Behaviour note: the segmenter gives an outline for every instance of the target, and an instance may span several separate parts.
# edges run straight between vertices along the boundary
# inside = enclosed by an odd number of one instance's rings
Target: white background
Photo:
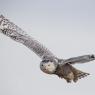
[[[60,58],[66,58],[73,57],[86,54],[90,54],[95,53],[95,1],[93,0],[0,0],[0,14],[2,14],[6,17],[8,18],[24,30],[33,37],[41,42],[48,48],[56,55]],[[64,79],[60,79],[56,76],[54,76],[48,75],[42,72],[39,67],[40,60],[41,59],[37,56],[27,48],[24,46],[18,43],[13,41],[9,38],[0,33],[0,95],[94,95],[95,91],[95,61],[88,63],[82,65],[82,64],[75,65],[75,67],[79,68],[79,69],[89,73],[91,73],[91,75],[86,78],[80,80],[75,84],[76,83],[67,84],[65,80]]]

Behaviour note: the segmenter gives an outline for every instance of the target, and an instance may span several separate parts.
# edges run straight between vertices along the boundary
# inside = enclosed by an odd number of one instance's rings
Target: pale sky
[[[60,58],[66,58],[73,57],[86,54],[95,54],[95,43],[94,45],[95,37],[95,0],[0,0],[0,14],[2,14],[20,27],[24,30],[30,35],[41,42],[42,43],[48,48],[56,55]],[[75,67],[83,71],[90,73],[91,75],[85,78],[80,80],[76,83],[67,84],[65,80],[64,79],[60,79],[56,76],[49,75],[42,72],[39,67],[40,61],[41,61],[39,57],[34,54],[34,53],[24,46],[18,43],[13,41],[9,38],[0,33],[0,95],[94,95],[95,91],[95,84],[94,86],[95,80],[95,61],[88,63],[82,65],[82,64],[75,65]]]

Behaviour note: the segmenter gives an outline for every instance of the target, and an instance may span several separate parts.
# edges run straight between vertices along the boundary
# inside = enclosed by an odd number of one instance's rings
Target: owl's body
[[[55,74],[59,76],[60,78],[64,78],[68,83],[72,81],[73,80],[75,82],[77,82],[77,80],[86,76],[90,74],[86,73],[85,73],[73,67],[73,66],[68,63],[66,64],[62,66],[61,67],[59,63],[59,65],[54,73]]]
[[[60,60],[60,58],[58,58],[49,50],[37,41],[31,37],[21,29],[13,23],[11,22],[2,15],[0,15],[0,32],[9,37],[15,41],[16,41],[26,46],[27,47],[39,56],[42,60],[40,64],[40,69],[45,73],[53,75],[53,74],[57,75],[62,78],[64,78],[67,82],[71,82],[73,80],[75,82],[79,79],[84,77],[88,75],[90,74],[81,71],[73,67],[72,64],[79,63],[84,63],[89,62],[95,60],[95,56],[93,54],[80,56],[67,59],[63,60],[65,59]]]
[[[69,82],[74,79],[74,74],[72,70],[72,67],[68,64],[66,64],[62,66],[59,65],[56,70],[55,73],[57,75],[61,78],[63,78],[67,80],[67,82]]]

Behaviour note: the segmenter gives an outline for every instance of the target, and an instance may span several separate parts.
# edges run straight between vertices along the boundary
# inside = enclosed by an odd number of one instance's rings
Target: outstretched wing
[[[64,60],[63,64],[64,62],[64,64],[67,63],[73,64],[78,63],[84,63],[89,62],[95,60],[95,55],[91,54],[92,55],[86,55],[75,57]]]
[[[17,26],[11,22],[2,15],[0,17],[0,29],[2,33],[14,40],[23,44],[27,47],[29,48],[34,52],[41,58],[43,59],[45,57],[55,57],[49,50],[37,41],[28,35],[26,34],[28,33],[26,33],[21,29]]]

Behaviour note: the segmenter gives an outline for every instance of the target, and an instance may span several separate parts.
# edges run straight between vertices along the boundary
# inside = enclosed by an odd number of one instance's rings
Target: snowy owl
[[[52,75],[56,75],[61,78],[64,78],[69,84],[72,81],[77,82],[77,80],[82,78],[88,75],[90,74],[88,73],[86,73],[79,70],[72,66],[73,64],[78,63],[84,63],[89,62],[95,60],[95,55],[92,55],[94,54],[80,56],[67,59],[61,59],[57,57],[49,50],[41,44],[36,40],[30,36],[25,32],[13,23],[11,22],[2,15],[0,15],[0,32],[4,34],[9,37],[15,41],[16,41],[24,45],[30,49],[35,53],[41,58],[40,67],[40,68],[44,73]]]

